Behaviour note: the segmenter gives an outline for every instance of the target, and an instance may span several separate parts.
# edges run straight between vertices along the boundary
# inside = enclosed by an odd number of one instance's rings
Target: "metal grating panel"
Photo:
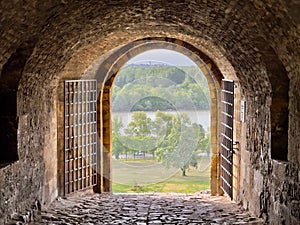
[[[222,80],[221,112],[222,113],[221,126],[221,164],[220,162],[221,170],[221,187],[223,191],[229,195],[232,200],[233,194],[233,189],[232,184],[233,176],[232,178],[233,162],[233,124],[234,102],[234,82],[230,80]]]
[[[97,150],[97,124],[96,118],[97,88],[97,84],[96,80],[72,80],[70,81],[65,81],[64,91],[65,95],[64,110],[64,131],[64,159],[65,163],[64,172],[64,192],[67,194],[92,186],[96,184],[97,160],[96,162]]]

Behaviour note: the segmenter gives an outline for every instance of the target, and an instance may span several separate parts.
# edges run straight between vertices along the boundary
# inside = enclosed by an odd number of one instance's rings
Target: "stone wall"
[[[20,144],[34,141],[33,134],[33,120],[29,120],[28,114],[23,116],[19,117],[18,136],[18,143],[22,146],[18,146],[19,153],[19,161],[10,164],[0,170],[0,187],[1,197],[0,206],[1,216],[0,223],[4,224],[8,217],[26,222],[31,220],[38,215],[38,212],[41,207],[41,190],[43,182],[42,180],[43,168],[41,153],[37,151],[28,152],[31,146],[22,145]],[[40,130],[36,128],[36,132],[40,132]],[[33,147],[35,143],[31,143]]]
[[[4,1],[0,3],[1,26],[0,39],[0,85],[11,83],[9,79],[13,78],[13,88],[8,88],[15,110],[11,110],[9,116],[13,123],[11,127],[13,139],[17,142],[17,155],[11,163],[0,169],[0,202],[1,224],[15,212],[23,214],[39,208],[39,204],[47,204],[57,196],[55,156],[58,152],[57,138],[56,101],[59,81],[64,77],[81,77],[95,60],[111,50],[138,40],[151,37],[173,38],[187,42],[212,59],[225,78],[236,77],[241,93],[247,102],[247,122],[241,125],[240,168],[240,187],[237,199],[254,214],[260,215],[273,224],[287,223],[294,224],[299,220],[299,207],[300,125],[299,87],[300,83],[299,17],[300,5],[298,0],[213,1],[215,0],[191,1],[138,0],[110,1],[87,0],[87,1],[32,0],[27,2],[15,1]],[[283,108],[289,112],[288,117],[289,123],[278,128],[288,134],[288,155],[286,160],[282,162],[271,159],[272,133],[277,132],[274,120],[274,112],[281,112],[278,104],[275,111],[271,110],[274,94],[279,97],[289,93],[289,101],[284,101]],[[5,98],[0,98],[0,105],[7,105]],[[1,142],[0,146],[6,146],[5,138],[0,138]],[[273,64],[281,63],[280,73]],[[289,79],[289,87],[282,85]],[[6,132],[2,125],[0,135]],[[2,153],[10,149],[2,148]]]

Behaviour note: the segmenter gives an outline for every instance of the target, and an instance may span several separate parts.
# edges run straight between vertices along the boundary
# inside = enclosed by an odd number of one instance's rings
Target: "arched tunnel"
[[[48,205],[58,197],[65,195],[64,180],[65,129],[64,124],[64,81],[71,80],[97,79],[97,139],[98,143],[94,192],[101,193],[111,191],[111,108],[110,96],[113,80],[122,66],[135,55],[150,49],[164,48],[180,52],[191,58],[204,72],[209,84],[211,96],[211,127],[212,131],[211,150],[211,195],[222,195],[223,191],[220,185],[221,111],[221,99],[222,79],[233,80],[235,85],[234,106],[233,139],[239,143],[233,157],[233,201],[240,204],[254,215],[263,218],[268,224],[298,224],[300,217],[299,207],[300,125],[300,2],[296,0],[264,0],[240,1],[232,0],[224,1],[202,0],[189,1],[137,0],[103,1],[88,0],[84,1],[51,0],[31,1],[1,1],[0,6],[0,44],[0,150],[0,224],[6,224],[14,214],[25,214],[29,211],[37,211]],[[240,118],[242,102],[246,104],[244,121]]]

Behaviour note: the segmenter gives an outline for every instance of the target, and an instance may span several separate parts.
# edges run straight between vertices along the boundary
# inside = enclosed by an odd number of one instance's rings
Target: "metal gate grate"
[[[64,115],[64,159],[65,163],[64,170],[64,193],[67,194],[95,185],[96,181],[97,165],[96,161],[97,151],[97,139],[96,114],[97,92],[97,85],[96,80],[73,80],[69,81],[65,81],[64,94],[65,92]]]
[[[232,80],[228,80],[222,79],[222,89],[221,104],[222,108],[221,111],[222,115],[221,126],[221,180],[221,187],[223,191],[229,195],[232,200],[233,194],[232,179],[233,161],[233,123],[234,101],[234,83]]]

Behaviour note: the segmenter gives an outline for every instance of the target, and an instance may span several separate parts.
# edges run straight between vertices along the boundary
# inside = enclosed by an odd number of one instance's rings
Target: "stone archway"
[[[63,110],[62,99],[63,81],[67,79],[88,79],[93,78],[97,80],[98,92],[98,106],[97,110],[98,132],[100,146],[99,153],[100,157],[98,159],[99,163],[97,180],[97,184],[94,188],[94,191],[99,193],[111,191],[111,151],[107,151],[111,145],[111,117],[110,96],[112,83],[119,70],[129,59],[142,52],[152,49],[162,48],[177,51],[187,56],[197,64],[207,78],[210,89],[211,103],[211,121],[215,122],[211,127],[211,133],[215,134],[211,140],[211,193],[214,195],[223,193],[220,187],[219,180],[220,175],[219,162],[219,148],[220,118],[220,85],[222,78],[225,78],[237,80],[234,70],[228,62],[216,48],[208,42],[203,45],[194,45],[195,43],[187,37],[182,40],[176,38],[158,37],[154,36],[135,40],[127,43],[119,46],[107,51],[100,56],[94,51],[90,52],[94,56],[94,60],[83,73],[80,62],[80,54],[87,54],[86,51],[91,51],[92,47],[83,49],[70,60],[60,75],[61,78],[58,84],[57,115],[57,134],[63,133],[63,128],[61,124],[63,124],[62,111]],[[239,163],[240,154],[233,160],[237,163],[234,167],[235,174],[233,182],[234,184],[234,200],[238,194],[239,178]],[[59,135],[57,139],[58,173],[63,174],[62,168],[63,156],[59,150],[63,148],[63,143]],[[58,193],[62,196],[62,190],[63,182],[60,175],[57,180],[58,186]],[[236,94],[237,106],[239,105],[240,90]],[[208,46],[212,48],[208,52]],[[224,71],[224,76],[220,71]],[[83,74],[78,73],[81,70]],[[238,91],[240,87],[238,84]]]
[[[220,71],[212,60],[193,46],[177,39],[165,38],[149,38],[136,41],[122,47],[104,61],[96,73],[96,76],[106,74],[101,88],[100,95],[99,119],[101,120],[100,127],[101,138],[103,145],[102,173],[103,183],[101,191],[111,191],[111,147],[111,88],[114,80],[120,69],[129,59],[142,52],[153,49],[165,49],[177,51],[191,58],[198,66],[201,69],[207,80],[209,85],[211,100],[210,98],[211,108],[211,170],[211,191],[212,195],[221,194],[222,192],[219,186],[219,147],[218,149],[220,130],[219,119],[220,115],[219,111],[220,107],[220,82],[223,77]]]

